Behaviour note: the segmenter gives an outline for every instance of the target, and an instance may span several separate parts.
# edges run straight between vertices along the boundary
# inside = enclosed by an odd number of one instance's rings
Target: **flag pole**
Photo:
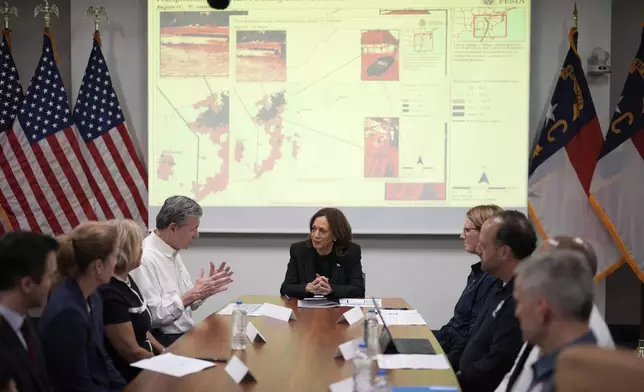
[[[4,8],[0,8],[0,13],[3,17],[4,21],[4,30],[9,30],[9,23],[11,15],[18,17],[18,9],[14,6],[10,6],[5,0],[4,4]]]
[[[3,36],[6,38],[9,50],[11,52],[11,38],[9,24],[10,19],[12,15],[18,18],[18,9],[14,6],[10,6],[5,0],[4,7],[0,8],[0,15],[2,15],[4,22]]]
[[[34,8],[34,17],[37,17],[39,13],[44,13],[44,32],[50,37],[52,44],[53,54],[54,60],[57,64],[58,61],[57,54],[55,47],[55,44],[52,33],[50,28],[51,16],[53,14],[57,17],[59,17],[59,11],[58,7],[54,4],[50,5],[48,0],[44,0],[44,5],[40,4]]]
[[[99,46],[102,46],[100,36],[99,27],[101,20],[101,18],[105,18],[106,22],[108,19],[107,9],[103,6],[97,6],[91,5],[93,6],[88,7],[86,11],[86,17],[93,17],[95,28],[94,34],[94,38],[97,42]]]
[[[577,4],[575,1],[574,5],[573,16],[573,25],[575,29],[578,29],[578,15]]]

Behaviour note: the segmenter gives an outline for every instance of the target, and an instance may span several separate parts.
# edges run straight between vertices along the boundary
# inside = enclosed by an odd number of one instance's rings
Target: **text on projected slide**
[[[527,173],[530,1],[463,0],[459,1],[323,1],[280,1],[236,0],[228,11],[213,12],[201,1],[155,1],[150,1],[149,148],[151,205],[159,205],[172,194],[193,195],[203,206],[469,206],[483,201],[512,206],[525,206]]]

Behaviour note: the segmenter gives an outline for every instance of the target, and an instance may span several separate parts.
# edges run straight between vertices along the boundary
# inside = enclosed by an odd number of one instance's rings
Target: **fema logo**
[[[483,0],[484,3],[488,5],[490,5],[495,1],[493,0]]]

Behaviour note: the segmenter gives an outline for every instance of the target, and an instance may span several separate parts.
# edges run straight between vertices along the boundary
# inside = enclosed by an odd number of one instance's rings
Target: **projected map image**
[[[526,37],[525,27],[526,23],[526,11],[525,7],[481,7],[477,8],[459,8],[455,9],[453,14],[454,32],[454,39],[458,41],[484,41],[488,40],[509,41],[524,41]]]
[[[237,31],[236,44],[236,80],[240,82],[267,82],[286,81],[286,31],[266,31],[258,30],[256,31]]]
[[[228,11],[224,12],[160,12],[160,76],[227,76],[229,72],[229,19],[231,15],[247,15],[246,11]]]
[[[238,2],[227,12],[214,12],[197,0],[150,0],[149,61],[149,118],[150,206],[159,206],[168,195],[183,194],[196,198],[203,207],[333,206],[363,208],[398,207],[469,207],[480,201],[519,206],[525,201],[529,95],[529,4],[487,5],[481,0],[463,0],[457,7],[444,0],[428,0],[421,9],[409,8],[420,4],[416,1],[357,0],[350,2],[322,0],[268,2],[257,0]],[[479,181],[483,172],[487,181]]]
[[[399,60],[398,56],[399,44],[399,31],[391,30],[368,30],[362,32],[361,39],[361,45],[362,53],[361,57],[362,63],[362,72],[361,76],[362,80],[371,80],[394,81],[399,79]]]

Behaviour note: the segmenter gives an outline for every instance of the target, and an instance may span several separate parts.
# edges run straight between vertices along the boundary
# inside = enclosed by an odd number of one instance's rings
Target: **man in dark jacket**
[[[26,312],[33,308],[42,308],[46,302],[51,286],[55,278],[56,266],[56,258],[55,251],[60,247],[54,238],[38,233],[16,231],[5,234],[0,240],[0,374],[12,381],[17,391],[40,392],[50,391],[50,385],[47,379],[41,347],[34,327]]]
[[[523,343],[520,326],[515,314],[515,304],[513,293],[515,269],[521,261],[531,255],[535,249],[537,240],[535,231],[525,215],[517,211],[504,211],[484,223],[479,238],[478,250],[481,257],[483,270],[495,276],[497,280],[491,290],[474,327],[472,336],[462,349],[457,374],[463,392],[475,391],[480,392],[493,391],[510,369]]]

